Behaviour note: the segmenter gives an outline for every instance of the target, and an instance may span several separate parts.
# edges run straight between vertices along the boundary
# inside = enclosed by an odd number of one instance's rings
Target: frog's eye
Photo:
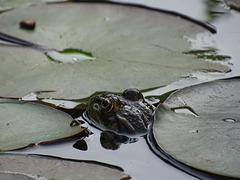
[[[112,107],[113,108],[112,102],[107,98],[106,98],[102,100],[101,105],[102,110],[104,110],[104,112],[108,112],[111,111]]]
[[[134,88],[128,88],[130,89],[126,89],[123,93],[122,95],[127,99],[133,101],[137,101],[141,99],[144,99],[142,94],[138,89]]]

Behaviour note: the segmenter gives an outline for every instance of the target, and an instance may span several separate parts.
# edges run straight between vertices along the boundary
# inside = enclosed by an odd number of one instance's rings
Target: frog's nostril
[[[93,109],[97,111],[99,111],[100,107],[99,104],[95,103],[93,105]]]

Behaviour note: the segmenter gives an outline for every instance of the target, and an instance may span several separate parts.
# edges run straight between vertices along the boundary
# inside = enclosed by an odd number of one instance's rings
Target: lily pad
[[[155,120],[153,127],[153,134],[157,143],[158,147],[170,156],[183,164],[208,173],[229,177],[240,178],[239,163],[240,151],[240,135],[239,131],[240,127],[240,96],[239,92],[240,84],[240,77],[235,78],[215,81],[188,87],[175,92],[161,105],[156,109]],[[179,168],[184,168],[184,166],[179,166]]]
[[[21,155],[12,155],[4,154],[0,156],[0,162],[1,160],[0,169],[0,177],[8,174],[14,178],[14,174],[16,179],[22,176],[23,179],[27,179],[23,177],[28,177],[28,179],[56,179],[60,180],[67,179],[79,179],[90,180],[94,179],[103,180],[110,180],[114,179],[119,180],[126,180],[131,179],[131,177],[117,169],[108,165],[108,168],[106,165],[98,163],[80,162],[76,161],[72,161],[50,157],[39,156]]]
[[[38,104],[7,99],[0,99],[0,130],[1,134],[0,139],[0,151],[4,151],[16,149],[25,147],[39,143],[44,143],[71,137],[79,134],[85,130],[78,126],[70,127],[70,123],[72,119],[69,115],[62,112],[53,108]]]
[[[216,63],[206,61],[183,53],[189,51],[189,43],[186,38],[195,38],[197,34],[205,32],[206,36],[211,36],[211,32],[203,26],[191,21],[172,14],[156,10],[135,6],[101,2],[97,3],[90,2],[78,3],[46,4],[20,8],[0,14],[0,31],[25,40],[36,43],[43,46],[47,49],[57,49],[60,53],[66,49],[78,49],[82,52],[86,52],[90,54],[94,57],[83,61],[74,61],[70,63],[62,63],[50,61],[43,52],[28,48],[15,47],[9,46],[0,46],[0,59],[1,63],[0,72],[0,94],[4,96],[23,96],[33,91],[46,90],[55,90],[56,92],[45,95],[50,96],[55,98],[76,99],[87,97],[97,91],[121,92],[125,89],[132,87],[140,89],[145,89],[168,84],[177,80],[183,75],[190,74],[197,71],[206,70],[225,73],[229,71],[229,67]],[[19,21],[30,17],[36,20],[36,25],[35,30],[30,32],[19,28]]]

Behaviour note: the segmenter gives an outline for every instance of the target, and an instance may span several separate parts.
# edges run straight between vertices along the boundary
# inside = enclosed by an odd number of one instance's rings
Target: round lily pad
[[[84,60],[76,61],[77,57],[75,59],[71,54],[72,60],[61,61],[66,63],[58,63],[59,60],[53,61],[57,53],[53,53],[49,50],[44,51],[40,51],[28,48],[13,47],[7,46],[0,46],[0,58],[1,62],[0,73],[0,94],[4,96],[23,96],[33,91],[46,90],[55,90],[56,92],[45,95],[56,98],[75,99],[86,97],[97,91],[121,92],[125,89],[132,87],[140,89],[145,89],[168,84],[177,80],[183,75],[198,71],[206,70],[226,73],[230,68],[218,63],[208,62],[188,54],[182,53],[189,51],[189,46],[188,38],[195,38],[197,34],[205,32],[206,36],[211,36],[211,32],[200,25],[175,15],[157,10],[134,6],[100,2],[98,3],[76,3],[46,4],[20,8],[0,14],[0,31],[25,40],[36,43],[47,49],[56,49],[60,52],[64,52],[65,49],[77,49],[85,55],[89,54],[92,56],[85,56]],[[19,21],[30,17],[36,21],[36,26],[33,32],[19,28]]]
[[[240,135],[239,131],[240,127],[240,96],[239,92],[240,84],[240,77],[235,78],[215,81],[184,88],[174,93],[161,105],[157,109],[155,115],[155,121],[153,127],[153,134],[157,143],[158,149],[163,151],[176,160],[186,165],[202,171],[217,175],[228,177],[240,178],[239,163],[240,151]],[[179,168],[183,168],[183,166],[179,166]]]
[[[37,156],[30,155],[2,154],[0,157],[1,164],[0,165],[0,177],[5,177],[6,179],[7,175],[16,179],[20,177],[23,179],[56,179],[60,180],[71,179],[79,179],[90,180],[94,179],[103,180],[110,180],[114,179],[119,180],[125,180],[132,179],[128,175],[122,172],[115,167],[107,166],[103,164],[98,163],[94,163],[74,161],[59,159],[51,157]]]
[[[49,142],[66,138],[74,136],[80,134],[84,129],[78,126],[72,127],[70,125],[72,119],[69,115],[62,112],[53,108],[38,104],[7,99],[0,99],[0,130],[1,134],[0,139],[0,151],[4,151],[16,149],[25,147],[39,143]]]

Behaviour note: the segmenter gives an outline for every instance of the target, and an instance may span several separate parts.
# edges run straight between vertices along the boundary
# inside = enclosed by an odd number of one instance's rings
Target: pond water
[[[89,130],[95,133],[84,139],[87,144],[87,150],[81,150],[73,148],[73,146],[76,140],[63,143],[59,143],[48,145],[40,145],[35,147],[17,151],[13,151],[13,152],[37,154],[51,155],[65,158],[70,159],[90,160],[102,162],[120,167],[124,170],[125,173],[131,175],[133,179],[154,179],[158,177],[165,179],[173,179],[177,177],[179,179],[194,179],[193,177],[186,174],[166,163],[159,158],[150,150],[145,138],[139,136],[137,142],[128,144],[122,144],[119,149],[115,150],[108,150],[102,147],[100,141],[100,131],[93,127],[89,126]]]
[[[94,133],[83,139],[87,145],[87,150],[80,150],[72,147],[77,140],[74,140],[46,145],[39,145],[25,149],[14,151],[10,151],[14,153],[37,154],[50,155],[70,159],[93,160],[121,167],[125,173],[131,175],[133,179],[146,179],[151,180],[160,179],[171,180],[169,179],[189,180],[197,179],[196,178],[176,168],[165,162],[154,154],[151,150],[145,137],[132,137],[137,138],[137,142],[123,144],[116,150],[107,150],[101,146],[100,139],[101,131],[85,122],[82,126],[89,127],[89,130]],[[198,20],[204,22],[209,23],[216,27],[217,32],[214,36],[214,43],[204,44],[207,46],[213,46],[217,49],[219,54],[231,56],[232,71],[226,74],[214,73],[214,76],[209,77],[201,73],[194,74],[198,79],[194,78],[184,78],[167,86],[144,93],[145,96],[152,95],[160,95],[175,89],[205,81],[240,75],[240,55],[239,51],[240,35],[240,15],[238,11],[230,10],[221,1],[205,0],[183,0],[181,1],[175,0],[122,0],[118,2],[143,4],[150,7],[159,8],[177,12]],[[52,103],[56,104],[63,103],[66,108],[71,108],[71,104],[66,103],[60,100]],[[199,42],[191,45],[195,46],[203,46],[200,39]],[[85,121],[81,116],[79,119]]]

